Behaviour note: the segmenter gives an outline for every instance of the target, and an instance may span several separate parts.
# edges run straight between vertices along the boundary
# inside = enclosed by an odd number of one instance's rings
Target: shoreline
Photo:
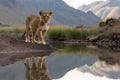
[[[62,43],[66,44],[64,43],[69,44],[89,44],[102,45],[107,45],[120,46],[120,40],[113,41],[109,40],[108,41],[100,40],[96,41],[84,40],[66,40],[62,41],[56,40],[46,40],[50,43]]]

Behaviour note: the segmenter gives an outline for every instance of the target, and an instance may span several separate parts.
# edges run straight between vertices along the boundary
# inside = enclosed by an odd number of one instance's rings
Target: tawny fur
[[[31,31],[32,35],[32,43],[33,43],[37,42],[35,39],[36,39],[36,35],[37,33],[38,37],[38,43],[46,44],[45,39],[47,31],[49,27],[49,25],[51,18],[52,12],[50,11],[44,12],[46,11],[40,11],[40,16],[32,15],[28,16],[26,20],[26,37],[25,42],[30,42],[30,36],[29,36]]]

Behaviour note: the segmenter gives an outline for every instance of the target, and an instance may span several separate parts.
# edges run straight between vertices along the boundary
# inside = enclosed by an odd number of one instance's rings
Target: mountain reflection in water
[[[41,80],[52,80],[50,79],[57,80],[82,80],[83,77],[86,78],[88,78],[83,80],[87,80],[89,79],[96,80],[120,80],[120,56],[119,47],[113,47],[115,48],[110,47],[106,46],[108,47],[92,45],[70,44],[62,44],[56,45],[58,44],[53,44],[51,45],[55,47],[60,49],[54,52],[49,56],[46,57],[46,62],[44,58],[43,59],[36,56],[35,58],[30,57],[31,59],[30,61],[29,58],[26,58],[24,62],[24,58],[23,60],[17,61],[12,64],[4,65],[6,66],[0,66],[0,80],[27,80],[29,75],[35,76],[38,75],[40,76],[38,77],[35,78],[40,78],[40,77],[41,72],[45,72],[46,73],[42,73],[43,76],[45,74],[46,78],[45,76],[44,79]],[[38,65],[42,65],[44,66],[40,68],[43,70],[37,69]],[[33,65],[37,65],[34,70],[34,72],[32,67]],[[39,74],[34,75],[35,70]],[[29,70],[31,70],[29,74],[29,71],[27,73],[26,70]],[[29,67],[27,69],[28,63],[29,65]],[[26,64],[27,66],[25,66]],[[40,72],[38,71],[42,71]],[[115,50],[112,50],[113,49]],[[0,64],[1,65],[1,62]],[[24,64],[25,62],[25,65]],[[74,74],[76,75],[73,75]]]
[[[107,45],[103,46],[97,45],[81,45],[69,44],[64,46],[63,51],[62,49],[60,53],[64,53],[64,52],[66,53],[67,52],[71,54],[74,52],[79,55],[83,55],[82,56],[85,54],[94,56],[94,58],[97,57],[99,58],[91,65],[88,65],[86,62],[86,64],[79,67],[74,67],[76,68],[70,70],[70,71],[75,69],[77,68],[78,71],[83,73],[83,75],[85,71],[86,72],[90,74],[94,75],[94,79],[96,75],[97,76],[102,77],[108,77],[108,79],[115,80],[120,80],[120,47],[118,46],[111,46]],[[59,45],[59,46],[55,44],[52,44],[57,47],[61,47],[62,48],[61,46],[65,45],[64,44]],[[64,74],[63,78],[57,79],[60,80],[65,80],[63,79],[65,76]],[[89,62],[93,59],[91,57],[91,60],[88,60],[86,57],[86,60],[90,61]],[[69,78],[71,80],[70,77],[69,75],[67,79]],[[75,51],[73,51],[74,49],[75,47]],[[69,74],[69,70],[67,73]],[[75,77],[74,79],[76,79]],[[74,75],[74,72],[73,73]],[[80,78],[80,75],[79,76]]]
[[[105,76],[111,78],[118,79],[119,78],[120,80],[120,65],[116,64],[117,65],[108,65],[103,61],[96,61],[93,65],[89,66],[90,65],[85,65],[81,67],[78,68],[78,70],[84,72],[88,72],[95,75],[96,76],[103,76],[104,77]]]

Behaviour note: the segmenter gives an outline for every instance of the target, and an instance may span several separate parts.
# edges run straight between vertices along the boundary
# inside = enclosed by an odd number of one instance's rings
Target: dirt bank
[[[20,60],[26,58],[26,57],[37,56],[45,56],[50,55],[50,53],[54,51],[54,47],[53,49],[50,45],[47,44],[47,45],[38,44],[34,43],[36,44],[29,43],[25,43],[24,40],[20,40],[14,36],[10,34],[0,33],[0,65],[4,65],[12,63],[16,61],[16,60]]]

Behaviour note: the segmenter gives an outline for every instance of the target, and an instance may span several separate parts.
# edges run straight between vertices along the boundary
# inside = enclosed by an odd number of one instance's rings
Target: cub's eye
[[[47,16],[43,16],[41,17],[45,17]]]

